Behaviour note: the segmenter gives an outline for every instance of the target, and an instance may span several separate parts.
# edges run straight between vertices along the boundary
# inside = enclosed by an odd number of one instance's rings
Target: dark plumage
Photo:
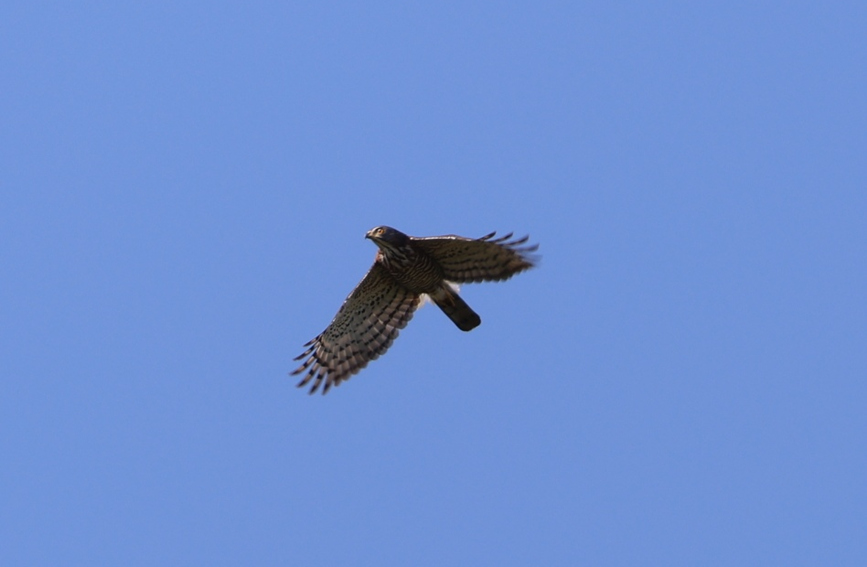
[[[511,233],[496,239],[493,232],[476,240],[452,235],[420,238],[408,236],[390,227],[381,226],[371,230],[365,235],[379,247],[373,267],[344,302],[331,324],[318,336],[306,344],[307,350],[294,360],[306,359],[292,374],[307,373],[297,386],[302,387],[313,380],[310,393],[315,392],[324,381],[323,392],[347,379],[386,351],[403,327],[408,324],[424,293],[463,331],[469,331],[481,324],[481,319],[463,300],[450,283],[463,283],[504,280],[534,266],[535,258],[531,255],[539,245],[526,245],[528,237],[509,241]]]

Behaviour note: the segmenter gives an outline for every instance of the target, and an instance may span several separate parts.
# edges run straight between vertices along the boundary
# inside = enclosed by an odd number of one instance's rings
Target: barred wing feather
[[[406,326],[419,304],[420,297],[399,285],[379,263],[375,263],[359,284],[346,299],[332,322],[322,333],[306,344],[307,350],[294,360],[305,360],[292,374],[307,372],[297,386],[302,387],[312,381],[310,393],[314,393],[324,381],[323,394],[361,370],[370,362],[386,352],[398,335],[400,330]]]
[[[493,232],[478,239],[473,239],[452,235],[421,238],[412,238],[412,243],[426,252],[442,267],[446,280],[457,283],[506,280],[518,273],[534,266],[537,259],[531,254],[537,250],[538,245],[527,245],[528,236],[512,240],[512,233],[496,238]]]

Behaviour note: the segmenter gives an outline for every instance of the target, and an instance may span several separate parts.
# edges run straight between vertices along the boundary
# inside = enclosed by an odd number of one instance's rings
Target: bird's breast
[[[385,265],[393,277],[404,287],[415,293],[428,293],[441,287],[444,278],[441,267],[425,254],[412,254],[401,258],[388,258]]]

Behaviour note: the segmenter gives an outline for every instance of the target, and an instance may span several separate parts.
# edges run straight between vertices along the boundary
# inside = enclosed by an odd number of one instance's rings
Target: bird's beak
[[[373,230],[370,230],[366,233],[365,238],[373,240],[375,240],[375,238],[373,235]]]

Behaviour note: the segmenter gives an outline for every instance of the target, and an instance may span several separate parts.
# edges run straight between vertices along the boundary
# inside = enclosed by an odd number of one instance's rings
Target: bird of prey
[[[511,240],[513,233],[494,239],[494,232],[477,239],[452,235],[429,237],[411,237],[391,227],[379,226],[367,232],[366,236],[379,247],[373,266],[346,299],[331,323],[323,332],[303,346],[308,348],[294,360],[306,359],[292,374],[306,373],[297,386],[302,388],[312,380],[311,395],[324,383],[322,393],[346,380],[385,352],[412,317],[423,295],[427,295],[462,331],[469,331],[481,324],[481,319],[457,293],[454,284],[505,280],[518,273],[534,266],[536,259],[531,253],[537,250],[538,245],[527,245],[528,237]]]

